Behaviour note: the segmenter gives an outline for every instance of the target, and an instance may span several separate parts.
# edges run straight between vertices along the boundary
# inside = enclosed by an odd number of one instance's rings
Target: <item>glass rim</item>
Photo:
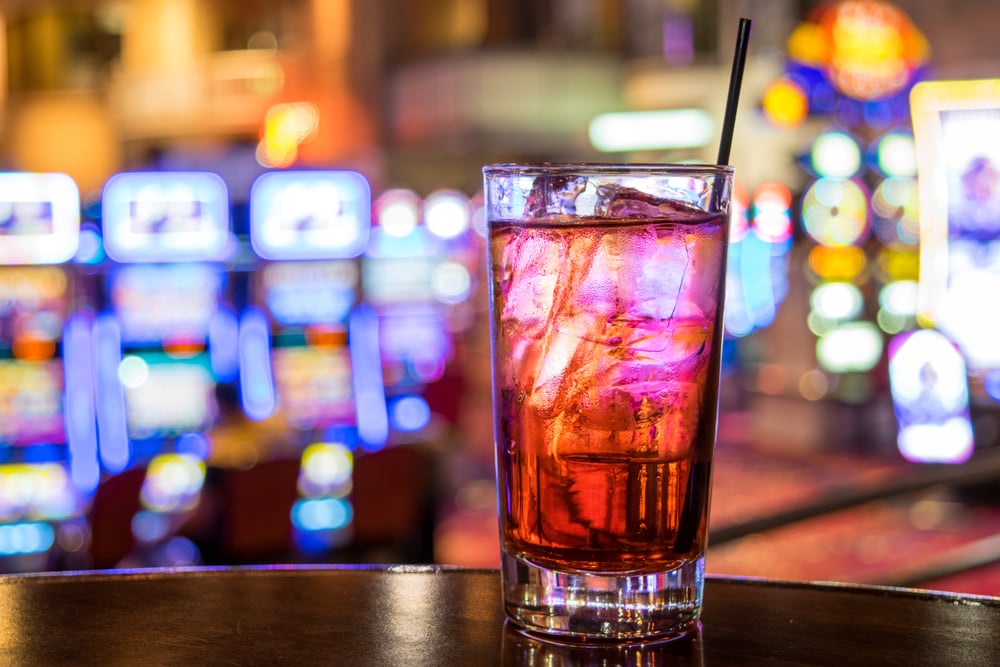
[[[730,165],[695,163],[609,163],[587,162],[533,162],[531,163],[497,163],[485,165],[482,170],[485,175],[509,175],[572,174],[596,174],[629,175],[647,174],[678,175],[733,175],[736,169]]]

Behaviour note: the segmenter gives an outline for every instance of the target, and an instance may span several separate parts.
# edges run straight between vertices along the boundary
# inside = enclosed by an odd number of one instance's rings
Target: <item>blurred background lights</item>
[[[300,493],[307,497],[331,496],[342,497],[350,493],[353,470],[353,454],[345,445],[338,443],[315,443],[310,445],[303,451],[298,485]]]
[[[179,453],[192,456],[200,460],[207,460],[211,447],[210,442],[203,433],[185,433],[177,439],[176,447]]]
[[[1000,370],[996,370],[986,373],[983,382],[984,392],[995,401],[1000,402]]]
[[[962,410],[968,402],[967,383],[960,354],[956,348],[941,334],[932,330],[922,330],[908,334],[895,352],[889,366],[890,376],[894,383],[894,394],[901,400],[909,402],[919,400],[927,395],[928,388],[932,385],[943,410],[949,411]]]
[[[816,369],[812,369],[802,374],[799,380],[798,389],[803,398],[810,401],[817,401],[823,399],[828,393],[830,389],[830,385],[828,377],[823,371]]]
[[[730,230],[730,235],[729,239],[730,243],[736,243],[742,240],[749,229],[749,216],[750,200],[748,190],[738,182],[734,184],[732,198]]]
[[[816,174],[822,177],[846,179],[856,175],[860,171],[862,164],[862,155],[861,150],[856,140],[848,134],[841,131],[833,130],[822,133],[814,140],[810,152],[810,163],[813,170]]]
[[[919,286],[917,281],[911,280],[901,280],[888,283],[882,287],[879,293],[878,300],[881,307],[892,314],[907,316],[915,316],[917,311]]]
[[[463,302],[470,297],[472,278],[467,268],[458,262],[450,261],[445,261],[440,263],[432,270],[430,278],[432,291],[436,300],[446,304],[455,304]]]
[[[390,419],[394,428],[403,432],[412,432],[421,430],[430,423],[431,413],[430,408],[427,402],[422,396],[410,395],[396,398],[390,407]]]
[[[825,43],[815,47],[818,56],[822,58],[828,76],[840,93],[852,99],[866,101],[884,98],[903,90],[910,79],[914,70],[927,59],[929,50],[925,39],[906,14],[892,3],[879,0],[853,0],[826,4],[817,22],[822,30],[820,37]]]
[[[842,282],[829,282],[818,286],[813,290],[810,300],[812,308],[825,318],[840,320],[852,319],[861,313],[864,301],[863,296],[859,288],[853,284]]]
[[[65,468],[57,463],[18,463],[0,465],[0,520],[7,521],[22,519],[64,519],[71,515],[76,501]]]
[[[752,226],[756,233],[762,240],[774,243],[782,242],[790,238],[792,234],[792,228],[790,214],[790,208],[792,197],[789,188],[780,182],[767,182],[757,187],[754,193],[753,204],[754,208]]]
[[[305,531],[317,531],[336,530],[345,528],[353,521],[353,508],[349,502],[341,498],[311,498],[297,501],[293,506],[291,513],[292,522],[295,527]]]
[[[878,225],[876,233],[882,242],[890,245],[898,241],[905,244],[914,245],[919,242],[919,191],[916,178],[893,176],[885,179],[877,185],[871,199],[872,210],[877,219]]]
[[[781,395],[785,391],[788,381],[788,374],[787,370],[784,366],[777,364],[764,364],[758,370],[756,377],[756,386],[762,393],[770,395]]]
[[[55,540],[55,533],[51,526],[45,523],[35,522],[0,525],[0,555],[10,556],[15,555],[21,555],[44,552],[51,548]]]
[[[488,226],[482,192],[479,192],[470,199],[470,206],[471,210],[470,217],[470,225],[473,231],[481,238],[486,238],[488,234]]]
[[[869,230],[868,196],[864,187],[858,180],[849,179],[820,178],[810,185],[803,198],[801,211],[803,227],[808,235],[819,244],[830,246],[845,246],[858,244],[864,240]]]
[[[768,86],[765,92],[761,103],[764,114],[773,123],[781,127],[792,128],[801,125],[804,121],[808,112],[808,99],[805,91],[799,83],[790,77],[781,77]]]
[[[589,124],[589,137],[592,144],[597,150],[604,152],[619,152],[643,150],[662,150],[705,146],[715,138],[716,130],[711,116],[704,109],[683,109],[646,111],[614,112],[597,115]]]
[[[827,371],[839,373],[870,371],[879,362],[883,349],[883,341],[881,332],[874,323],[864,321],[840,324],[818,338],[816,346],[816,356],[821,366]]]
[[[131,523],[131,531],[133,535],[138,541],[146,543],[153,543],[159,541],[169,534],[171,523],[169,516],[161,513],[148,510],[141,510],[133,516]]]
[[[825,280],[840,280],[853,281],[859,278],[865,270],[867,265],[867,258],[863,250],[857,246],[831,247],[819,245],[811,248],[807,256],[807,264],[810,270],[819,278]]]
[[[149,463],[146,476],[141,489],[140,496],[143,506],[151,510],[165,513],[191,510],[196,503],[205,478],[205,463],[190,454],[167,453],[158,455]]]
[[[83,223],[80,228],[78,246],[74,260],[78,263],[92,265],[101,263],[105,257],[102,236],[97,226],[92,223]]]
[[[424,200],[424,213],[425,223],[429,231],[440,238],[447,239],[456,238],[467,231],[470,224],[469,200],[460,192],[449,190],[441,190],[431,194]]]
[[[916,176],[917,170],[915,146],[913,135],[908,131],[894,131],[886,134],[875,142],[876,165],[879,171],[887,177],[911,177]]]
[[[401,189],[387,191],[380,196],[376,204],[377,216],[377,221],[384,234],[394,237],[401,238],[409,235],[418,224],[419,216],[419,198],[412,191]]]
[[[298,157],[298,146],[316,133],[319,122],[319,112],[314,104],[306,102],[276,104],[268,109],[265,116],[262,135],[257,151],[257,160],[264,167],[287,167],[294,163]]]
[[[147,362],[139,356],[135,355],[129,355],[124,357],[119,365],[118,374],[120,380],[123,386],[127,388],[136,388],[141,386],[149,379],[149,368]]]
[[[910,461],[957,463],[967,460],[971,456],[974,444],[972,427],[969,418],[969,398],[965,363],[957,348],[942,334],[933,330],[921,330],[897,336],[890,344],[889,377],[894,409],[899,427],[897,442],[901,454]]]

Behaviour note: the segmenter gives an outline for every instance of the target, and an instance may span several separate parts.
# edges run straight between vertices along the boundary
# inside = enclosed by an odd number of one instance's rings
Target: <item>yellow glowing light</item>
[[[819,25],[809,22],[799,24],[794,30],[787,41],[787,49],[789,57],[801,63],[816,67],[826,62],[829,58],[830,47],[829,36]]]
[[[880,274],[889,281],[917,280],[920,272],[920,256],[917,250],[911,247],[903,246],[889,246],[878,250],[877,263]]]
[[[313,443],[303,450],[298,487],[301,494],[306,497],[344,497],[350,493],[352,485],[352,477],[354,465],[352,452],[342,443]]]
[[[288,167],[297,159],[299,145],[315,134],[319,123],[319,114],[315,105],[306,102],[273,105],[266,113],[262,138],[257,151],[258,162],[267,167]]]
[[[856,281],[865,270],[867,262],[865,253],[861,248],[854,246],[836,247],[816,246],[809,251],[807,263],[812,272],[817,276],[825,280],[833,280]]]
[[[873,100],[896,93],[905,87],[913,70],[927,58],[928,51],[926,41],[904,12],[891,3],[878,0],[845,0],[831,6],[821,19],[820,25],[827,30],[831,46],[827,65],[830,78],[836,88],[849,97],[862,100]]]
[[[801,125],[807,115],[808,103],[805,92],[799,84],[789,78],[781,78],[774,82],[766,89],[762,101],[762,109],[769,120],[778,126],[792,128]]]
[[[188,454],[167,453],[154,456],[147,469],[147,474],[140,493],[140,498],[143,506],[154,511],[163,512],[183,512],[192,510],[197,504],[200,492],[204,482],[206,467],[204,462]]]

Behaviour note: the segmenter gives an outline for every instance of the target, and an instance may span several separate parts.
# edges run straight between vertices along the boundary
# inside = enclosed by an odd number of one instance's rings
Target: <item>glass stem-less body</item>
[[[509,616],[529,629],[573,638],[638,639],[680,633],[697,619],[700,608],[711,467],[717,410],[723,287],[729,221],[724,210],[710,210],[727,178],[701,183],[706,206],[683,200],[674,183],[662,194],[637,191],[634,173],[626,186],[617,174],[564,179],[540,173],[524,183],[526,215],[506,218],[489,208],[495,417],[505,596]],[[502,184],[487,171],[488,203],[498,191],[512,193],[517,184]],[[580,210],[589,187],[594,192],[594,210]]]

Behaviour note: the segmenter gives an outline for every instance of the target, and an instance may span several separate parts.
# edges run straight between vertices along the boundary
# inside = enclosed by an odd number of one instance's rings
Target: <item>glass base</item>
[[[553,639],[573,642],[590,641],[648,641],[682,636],[695,627],[700,614],[704,579],[704,557],[684,563],[675,569],[663,572],[636,574],[603,574],[578,571],[559,571],[540,566],[504,551],[501,566],[505,607],[508,617],[527,631]]]

